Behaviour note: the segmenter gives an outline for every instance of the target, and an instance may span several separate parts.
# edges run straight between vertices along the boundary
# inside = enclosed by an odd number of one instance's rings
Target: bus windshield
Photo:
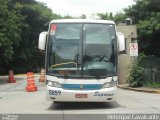
[[[47,74],[52,75],[57,77],[70,78],[98,78],[112,76],[117,74],[117,56],[116,48],[117,50],[116,43],[117,43],[116,36],[115,26],[112,24],[90,23],[57,23],[55,24],[51,24],[49,32],[48,45],[47,44],[48,49],[47,56]]]

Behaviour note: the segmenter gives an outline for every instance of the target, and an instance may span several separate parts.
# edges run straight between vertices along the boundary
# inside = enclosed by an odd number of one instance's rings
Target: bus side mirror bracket
[[[40,50],[45,50],[46,43],[47,37],[47,32],[45,31],[46,32],[41,32],[39,36],[39,40],[38,47]]]
[[[123,33],[118,32],[117,34],[118,38],[118,43],[119,53],[121,54],[125,53],[126,50],[125,45],[125,39]]]

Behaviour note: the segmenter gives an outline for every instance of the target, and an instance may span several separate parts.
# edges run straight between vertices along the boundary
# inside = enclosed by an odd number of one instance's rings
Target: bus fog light
[[[53,87],[61,87],[61,84],[57,82],[51,81],[47,81],[47,85]]]

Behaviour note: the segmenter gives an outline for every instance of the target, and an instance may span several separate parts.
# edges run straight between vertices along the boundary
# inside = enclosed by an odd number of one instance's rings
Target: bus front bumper
[[[106,88],[98,90],[68,90],[60,88],[52,87],[51,87],[47,85],[47,92],[46,94],[47,100],[58,102],[108,102],[115,101],[117,87]]]

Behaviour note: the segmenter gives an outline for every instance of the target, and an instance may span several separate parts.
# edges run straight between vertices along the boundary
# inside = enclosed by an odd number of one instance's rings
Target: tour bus
[[[117,74],[118,70],[118,55],[121,51],[125,50],[124,43],[124,37],[122,33],[117,33],[115,24],[113,21],[105,20],[83,19],[62,19],[58,20],[52,20],[49,25],[49,31],[40,33],[39,40],[39,49],[44,50],[45,52],[45,58],[46,80],[46,93],[47,99],[55,102],[106,102],[114,101],[116,96],[116,92],[118,80]]]

